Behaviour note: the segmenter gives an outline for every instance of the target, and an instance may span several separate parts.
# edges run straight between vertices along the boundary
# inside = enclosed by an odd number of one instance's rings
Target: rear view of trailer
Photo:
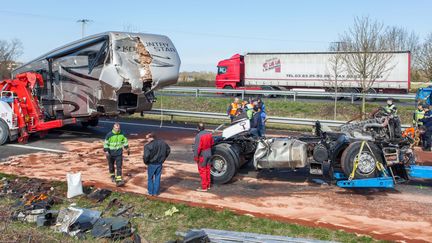
[[[244,56],[245,68],[245,85],[250,86],[264,86],[294,88],[321,88],[331,90],[336,80],[339,88],[350,89],[361,89],[360,77],[356,73],[348,71],[346,65],[341,64],[336,79],[333,70],[334,64],[335,53],[328,52],[326,53],[249,53]],[[388,66],[389,70],[378,77],[372,87],[377,92],[388,92],[407,93],[410,87],[410,52],[390,52],[381,54],[391,56]],[[343,53],[338,55],[344,55]]]

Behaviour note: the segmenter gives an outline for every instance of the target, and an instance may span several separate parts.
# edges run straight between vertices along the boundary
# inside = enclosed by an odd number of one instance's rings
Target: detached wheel
[[[8,126],[4,121],[0,119],[0,145],[2,145],[6,143],[9,137],[9,128]]]
[[[212,179],[215,184],[224,184],[229,182],[233,178],[237,171],[236,161],[236,157],[234,156],[234,152],[225,144],[217,144],[213,149],[213,154],[211,158],[212,167],[211,170]]]
[[[354,178],[356,179],[369,178],[373,178],[378,176],[378,171],[376,167],[377,160],[376,162],[375,157],[383,162],[381,154],[381,150],[374,144],[368,143],[372,150],[371,152],[365,143],[363,150],[360,155],[358,166]],[[354,142],[347,147],[342,154],[341,161],[341,166],[344,173],[348,178],[352,171],[354,166],[354,162],[356,158],[359,154],[362,142]]]

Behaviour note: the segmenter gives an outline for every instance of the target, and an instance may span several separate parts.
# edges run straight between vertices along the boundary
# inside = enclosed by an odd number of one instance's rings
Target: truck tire
[[[375,94],[379,93],[373,88],[371,88],[365,93],[370,94]],[[365,100],[369,102],[375,101],[377,99],[375,98],[366,98]]]
[[[344,92],[351,93],[357,94],[360,93],[360,90],[356,88],[349,88]],[[354,97],[354,101],[358,101],[361,100],[361,97]],[[351,97],[348,98],[351,99]]]
[[[377,162],[374,158],[378,159],[382,162],[383,161],[381,151],[376,145],[372,143],[368,143],[373,152],[370,151],[366,145],[365,145],[361,154],[361,158],[354,176],[354,179],[373,178],[378,176],[378,171],[376,167]],[[354,162],[360,151],[362,141],[358,141],[351,144],[343,151],[341,159],[341,166],[344,173],[348,178],[353,170]]]
[[[223,143],[219,145],[221,146],[225,146],[227,149],[231,154],[234,159],[235,165],[236,165],[236,169],[238,169],[240,168],[242,164],[241,163],[239,153],[240,155],[240,150],[237,146],[229,144],[225,144]]]
[[[330,99],[334,101],[335,97],[334,92],[335,94],[335,88],[329,88],[325,90],[327,91],[326,92],[332,93],[334,94],[330,94],[329,97]],[[337,89],[338,93],[342,93],[346,91],[342,88],[339,88]],[[346,97],[341,96],[338,96],[337,99],[337,101],[343,100]]]
[[[224,184],[229,182],[233,178],[237,171],[237,166],[236,166],[239,162],[236,163],[236,157],[232,154],[234,153],[229,146],[226,146],[226,144],[219,144],[213,147],[213,154],[211,158],[212,167],[211,168],[211,173],[212,179],[214,184]]]
[[[1,119],[0,120],[0,145],[1,145],[5,144],[8,140],[9,136],[9,128],[7,124]]]
[[[93,118],[95,119],[90,119],[88,122],[89,126],[96,127],[98,125],[99,119],[97,118]]]
[[[235,89],[230,85],[226,85],[228,86],[224,86],[223,89],[226,90],[231,90]],[[226,93],[223,95],[227,96],[231,96],[234,97],[238,95],[239,94],[233,93]]]
[[[87,129],[89,125],[90,125],[88,121],[81,121],[81,126],[85,129]]]

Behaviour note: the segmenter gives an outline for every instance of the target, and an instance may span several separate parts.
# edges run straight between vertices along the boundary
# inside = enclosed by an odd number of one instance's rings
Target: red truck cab
[[[216,87],[220,89],[237,89],[244,86],[244,56],[238,54],[234,54],[231,58],[220,61],[217,66],[218,70],[216,77]]]

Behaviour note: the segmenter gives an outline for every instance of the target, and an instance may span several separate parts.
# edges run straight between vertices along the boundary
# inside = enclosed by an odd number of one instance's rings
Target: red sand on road
[[[320,186],[301,181],[274,180],[239,176],[236,181],[230,184],[214,187],[209,193],[201,193],[194,190],[199,184],[197,169],[194,164],[177,162],[188,158],[193,140],[191,133],[180,132],[175,136],[171,134],[161,134],[172,147],[173,154],[165,164],[162,179],[162,192],[159,199],[171,201],[182,202],[193,205],[219,209],[223,208],[243,213],[311,226],[319,226],[370,235],[380,239],[395,240],[414,242],[432,242],[432,195],[411,194],[407,192],[389,191],[376,191],[369,193],[357,193],[332,186]],[[117,190],[146,194],[146,168],[142,161],[142,147],[145,140],[137,138],[130,141],[132,153],[124,163],[124,174],[127,181],[126,186],[122,188],[115,188],[110,181],[101,142],[88,143],[82,142],[67,142],[63,144],[70,152],[65,154],[39,153],[13,157],[5,164],[0,165],[0,172],[44,179],[65,181],[66,172],[81,172],[85,184]],[[431,161],[432,156],[423,154],[422,161]]]

